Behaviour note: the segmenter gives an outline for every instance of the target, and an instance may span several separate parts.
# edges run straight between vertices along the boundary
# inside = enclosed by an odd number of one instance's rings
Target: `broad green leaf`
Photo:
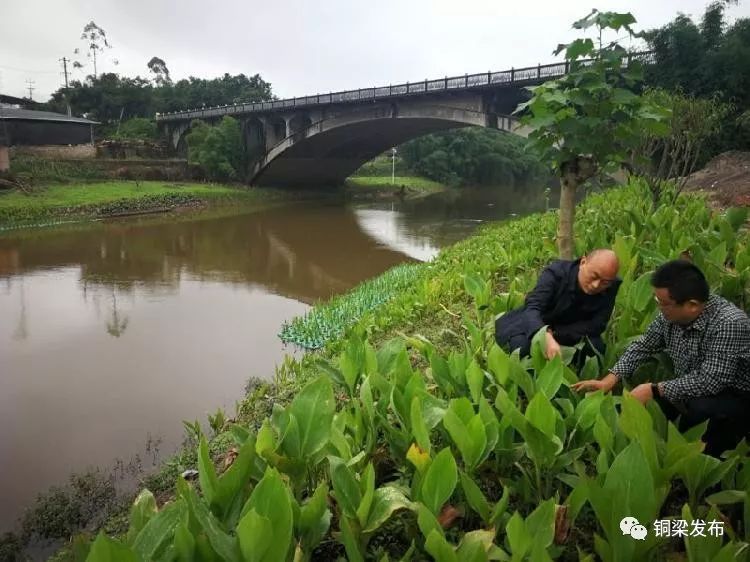
[[[651,272],[646,272],[641,275],[631,286],[628,296],[628,304],[636,310],[640,312],[644,312],[653,299],[653,290],[651,286]]]
[[[372,463],[369,463],[366,467],[361,479],[360,486],[362,493],[362,499],[356,511],[356,515],[359,522],[360,526],[364,526],[368,519],[374,496],[375,490],[375,473]]]
[[[87,562],[141,562],[136,554],[127,546],[106,536],[103,532],[101,532],[93,543],[86,559]]]
[[[208,445],[205,436],[201,435],[199,446],[198,464],[199,480],[204,497],[214,512],[220,514],[221,506],[217,503],[218,485],[218,478],[216,474],[214,465],[209,456]]]
[[[335,411],[335,402],[330,380],[326,377],[321,376],[305,386],[295,398],[290,406],[290,412],[299,425],[300,439],[300,448],[303,457],[308,458],[322,449],[327,442],[330,434],[330,429]]]
[[[466,377],[472,400],[476,405],[482,396],[482,391],[484,383],[484,373],[476,360],[473,359],[466,372]]]
[[[412,504],[400,490],[391,486],[384,486],[375,490],[372,505],[370,509],[368,518],[363,528],[363,533],[371,533],[375,531],[396,511],[400,509],[412,509]]]
[[[533,538],[535,544],[540,544],[545,548],[551,545],[554,539],[555,525],[555,501],[551,499],[544,502],[540,505],[527,517],[525,522],[526,528],[529,533]]]
[[[592,393],[584,397],[576,406],[575,415],[577,425],[584,429],[588,429],[592,427],[596,421],[597,417],[600,411],[603,398],[601,391],[596,393]]]
[[[535,371],[540,374],[547,362],[545,354],[546,342],[546,334],[548,326],[545,325],[537,331],[535,335],[532,338],[530,353],[531,353],[532,365]]]
[[[275,435],[269,420],[265,419],[259,430],[255,446],[256,453],[263,458],[268,458],[269,453],[272,453],[276,450],[277,446]]]
[[[537,377],[537,390],[543,393],[550,400],[555,396],[563,381],[564,364],[559,356],[555,356],[553,359],[546,363]]]
[[[439,514],[442,507],[452,494],[457,484],[457,469],[455,460],[449,448],[445,448],[437,454],[428,468],[425,474],[421,489],[421,495],[423,503],[437,516]]]
[[[653,475],[658,474],[659,466],[657,455],[655,436],[652,419],[646,409],[641,403],[626,392],[623,396],[621,404],[622,412],[619,418],[620,427],[623,431],[631,440],[640,444],[647,459]]]
[[[136,536],[132,544],[132,549],[144,560],[153,560],[161,550],[172,541],[175,529],[186,513],[186,506],[184,501],[179,499],[167,505],[156,515],[151,518]]]
[[[266,553],[266,560],[285,560],[292,547],[293,516],[290,493],[277,470],[269,467],[263,478],[255,487],[244,507],[242,513],[243,519],[252,509],[261,517],[265,517],[270,521],[273,532],[273,539]]]
[[[152,493],[148,489],[144,489],[137,496],[131,508],[130,515],[130,522],[127,534],[126,542],[131,545],[140,531],[146,524],[157,512],[157,508],[156,501]]]
[[[458,558],[453,548],[440,533],[436,531],[431,531],[425,543],[425,548],[436,562],[458,562]]]
[[[412,432],[417,443],[422,450],[429,454],[431,450],[431,445],[429,436],[429,432],[426,425],[422,411],[421,401],[420,397],[416,396],[412,399],[411,408],[411,424]]]
[[[274,559],[268,558],[268,553],[274,538],[274,530],[270,520],[266,517],[260,516],[254,509],[250,509],[240,521],[237,527],[237,534],[242,555],[245,562],[273,562]]]
[[[689,562],[713,561],[721,549],[723,541],[723,537],[717,536],[713,536],[706,532],[704,536],[697,536],[691,537],[689,532],[684,539],[685,548]],[[682,507],[682,519],[688,522],[688,529],[692,529],[694,520],[699,519],[693,517],[689,506],[687,504]],[[700,519],[705,522],[712,520],[720,520],[716,509],[712,508],[705,519]]]
[[[422,535],[426,537],[429,536],[432,531],[435,531],[442,535],[445,534],[435,515],[423,504],[419,503],[417,506],[417,522]]]
[[[199,540],[196,545],[199,550],[209,547],[224,560],[228,562],[239,562],[240,558],[235,540],[223,529],[220,523],[209,510],[207,506],[197,495],[194,489],[184,480],[178,478],[177,485],[178,492],[185,502],[188,508],[191,520],[202,529],[207,543],[202,544]]]
[[[218,479],[218,486],[216,492],[216,500],[222,507],[224,514],[228,512],[232,504],[238,497],[242,496],[240,501],[244,501],[244,495],[242,495],[242,489],[247,483],[253,469],[253,464],[255,460],[255,438],[251,434],[240,447],[238,454],[234,461],[230,466]]]
[[[347,556],[348,562],[364,562],[364,558],[360,548],[359,542],[352,527],[348,517],[345,516],[340,518],[341,541],[344,545]]]
[[[496,344],[492,344],[487,359],[487,365],[489,370],[493,375],[498,385],[502,387],[506,385],[509,378],[509,356],[505,351]]]
[[[343,512],[349,517],[353,519],[357,517],[357,510],[362,500],[362,496],[360,486],[352,471],[341,459],[334,457],[329,457],[331,480],[336,498],[337,503]]]
[[[304,504],[300,507],[299,517],[296,522],[297,534],[300,539],[304,549],[309,553],[317,546],[326,534],[330,526],[331,514],[327,504],[328,494],[328,488],[325,483],[321,483],[316,489],[312,497]]]
[[[196,546],[196,542],[186,523],[184,522],[180,522],[175,529],[174,540],[174,544],[177,555],[177,560],[180,562],[192,562],[194,559],[194,555]]]
[[[747,497],[747,492],[740,490],[723,490],[707,497],[706,499],[707,503],[721,505],[732,504],[744,502]]]
[[[522,560],[526,553],[530,551],[533,541],[533,537],[527,529],[525,523],[517,511],[510,519],[506,527],[506,533],[514,560]]]
[[[469,505],[482,519],[486,523],[488,523],[490,518],[490,507],[489,503],[477,484],[468,476],[462,471],[460,475],[462,489]]]
[[[556,416],[556,411],[547,398],[543,393],[537,393],[531,400],[524,415],[528,422],[546,435],[552,437],[555,433]]]

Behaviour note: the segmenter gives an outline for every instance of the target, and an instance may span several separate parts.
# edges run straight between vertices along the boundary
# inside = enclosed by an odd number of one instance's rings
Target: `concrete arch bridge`
[[[525,136],[529,134],[510,113],[529,95],[525,87],[560,77],[568,72],[568,63],[554,64],[386,86],[263,102],[234,104],[220,107],[196,109],[156,115],[157,124],[177,151],[186,153],[185,138],[193,121],[198,119],[213,123],[229,115],[239,120],[242,126],[244,148],[251,164],[249,178],[250,183],[269,186],[320,186],[340,184],[363,164],[391,147],[429,133],[467,126],[487,127]],[[648,62],[651,52],[631,55]]]

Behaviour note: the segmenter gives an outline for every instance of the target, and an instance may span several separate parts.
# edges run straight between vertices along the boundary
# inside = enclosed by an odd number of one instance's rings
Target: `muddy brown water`
[[[270,378],[285,353],[300,353],[283,345],[276,336],[283,322],[307,311],[312,303],[345,291],[401,262],[431,259],[440,248],[470,235],[479,224],[545,208],[545,200],[540,188],[470,190],[436,195],[419,200],[346,205],[327,202],[307,202],[217,218],[196,217],[186,221],[132,219],[0,236],[0,531],[8,530],[37,495],[53,485],[65,484],[70,473],[92,467],[112,467],[116,457],[127,462],[139,455],[146,469],[156,457],[173,453],[184,437],[181,420],[205,419],[220,406],[231,415],[249,377]]]

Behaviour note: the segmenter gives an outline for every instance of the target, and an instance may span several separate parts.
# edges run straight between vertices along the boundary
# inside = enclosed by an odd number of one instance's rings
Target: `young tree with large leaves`
[[[594,27],[598,32],[598,44],[589,38],[580,38],[569,44],[558,45],[555,55],[564,51],[569,73],[559,79],[531,88],[532,98],[518,107],[517,112],[526,110],[520,121],[534,130],[529,134],[529,149],[551,165],[561,182],[560,212],[558,231],[558,247],[562,259],[572,259],[575,249],[573,232],[576,190],[595,175],[614,172],[629,160],[631,152],[639,145],[644,130],[655,135],[667,133],[668,110],[654,104],[635,93],[643,77],[642,65],[616,41],[604,44],[603,37],[607,30],[625,31],[631,36],[638,36],[631,27],[637,20],[629,13],[600,12],[594,9],[590,14],[573,24],[574,29],[587,30]]]

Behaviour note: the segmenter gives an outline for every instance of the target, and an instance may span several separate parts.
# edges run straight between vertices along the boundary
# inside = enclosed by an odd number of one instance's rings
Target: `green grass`
[[[16,191],[0,195],[0,226],[19,225],[62,218],[97,216],[120,212],[141,211],[157,208],[213,202],[252,201],[262,198],[259,190],[242,190],[226,186],[206,184],[186,184],[154,181],[135,182],[131,181],[102,181],[93,183],[82,183],[35,188],[31,193]]]
[[[376,188],[380,189],[387,188],[395,191],[400,190],[401,186],[411,190],[417,190],[431,192],[437,192],[445,189],[444,185],[438,182],[421,177],[415,176],[396,176],[392,183],[391,176],[361,176],[359,177],[353,177],[347,180],[347,184],[355,188]]]
[[[156,196],[178,194],[187,194],[205,197],[211,197],[237,194],[238,190],[230,187],[200,184],[177,184],[165,182],[149,181],[136,183],[132,181],[104,181],[100,182],[72,185],[58,185],[39,189],[29,194],[18,191],[0,196],[0,209],[30,207],[45,209],[64,208],[75,206],[100,204],[115,201],[141,198],[147,195]]]

